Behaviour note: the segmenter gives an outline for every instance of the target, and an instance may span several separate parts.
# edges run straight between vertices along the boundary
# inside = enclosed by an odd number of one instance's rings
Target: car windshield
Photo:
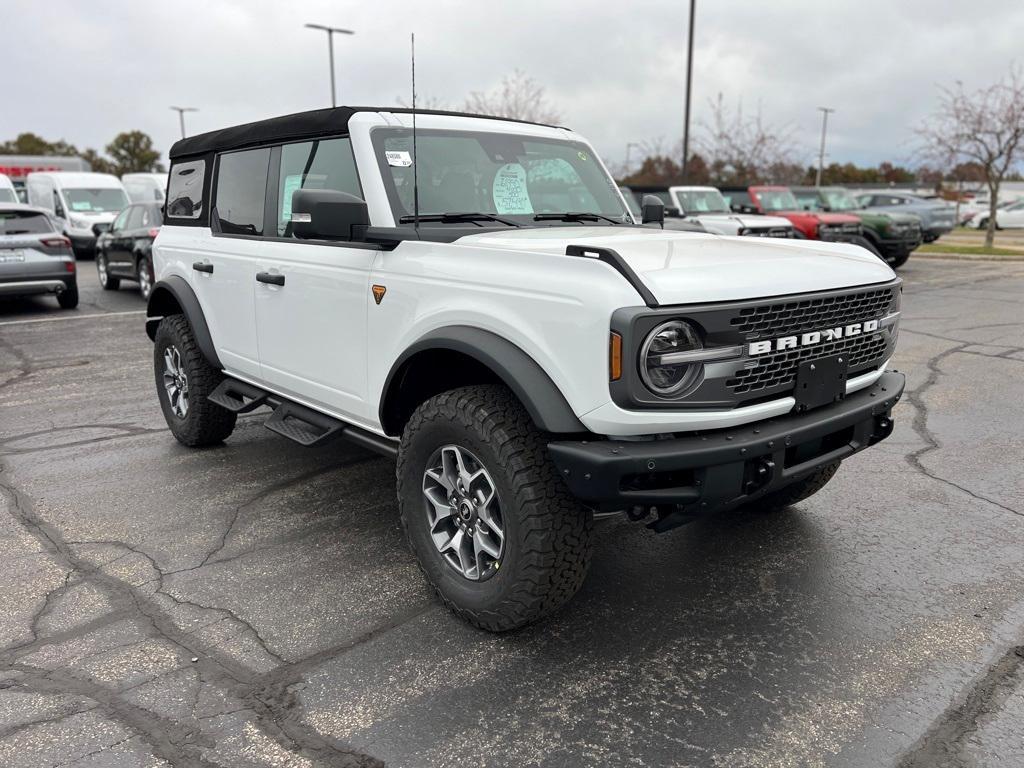
[[[54,228],[49,218],[41,212],[20,210],[0,210],[0,236],[5,235],[40,234],[54,232]]]
[[[619,187],[620,190],[628,208],[635,218],[638,220],[642,217],[642,211],[637,201],[636,197],[630,189],[626,187]]]
[[[760,202],[762,209],[766,211],[792,211],[799,210],[800,207],[792,193],[789,189],[763,189],[755,191]]]
[[[116,212],[126,207],[129,203],[126,195],[123,190],[115,188],[64,188],[63,193],[71,212]]]
[[[729,213],[729,207],[721,193],[717,190],[680,190],[675,193],[682,207],[683,212],[687,214],[716,213]]]
[[[0,188],[0,202],[14,203],[18,202],[17,195],[13,189],[5,188]]]
[[[864,207],[845,189],[824,188],[821,191],[830,210],[835,211],[844,211],[857,210]]]
[[[419,215],[424,216],[459,213],[480,213],[518,224],[535,224],[535,216],[573,213],[588,223],[633,223],[613,181],[587,145],[572,141],[487,132],[440,130],[417,130]],[[409,219],[414,209],[413,135],[409,129],[377,128],[370,134],[395,220]]]

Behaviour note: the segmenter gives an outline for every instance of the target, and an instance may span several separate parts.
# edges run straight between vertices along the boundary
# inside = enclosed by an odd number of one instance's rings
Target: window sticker
[[[509,215],[522,214],[533,214],[534,210],[528,194],[527,181],[527,174],[523,166],[517,163],[505,165],[498,169],[492,187],[492,195],[496,213]]]
[[[71,204],[71,209],[75,211],[91,211],[92,209],[91,203],[88,201],[73,201]]]
[[[410,167],[412,164],[412,160],[410,152],[406,151],[386,151],[385,154],[388,165],[394,167]]]
[[[286,221],[290,221],[292,212],[292,194],[302,187],[302,174],[290,174],[285,177],[282,198],[282,205],[281,220]]]

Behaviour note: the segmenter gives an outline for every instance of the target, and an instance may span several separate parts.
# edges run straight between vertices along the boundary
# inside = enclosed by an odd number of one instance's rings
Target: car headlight
[[[701,366],[690,359],[692,355],[686,355],[702,348],[700,338],[693,325],[681,320],[672,320],[659,325],[650,332],[643,343],[640,354],[640,369],[642,378],[646,386],[654,393],[660,396],[668,396],[678,393],[694,381],[700,370]]]
[[[77,228],[89,228],[89,221],[85,219],[77,217],[71,216],[70,221],[71,225]]]

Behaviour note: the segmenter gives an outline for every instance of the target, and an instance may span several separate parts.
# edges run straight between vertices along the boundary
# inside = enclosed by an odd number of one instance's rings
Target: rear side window
[[[291,228],[292,196],[298,189],[329,189],[348,193],[363,198],[349,138],[340,138],[284,145],[281,150],[281,161],[277,201],[277,236],[292,237]]]
[[[269,147],[220,155],[218,160],[215,205],[220,228],[223,233],[260,236],[264,234],[264,212],[270,153]]]
[[[167,217],[173,219],[198,219],[202,213],[203,189],[206,166],[205,159],[174,164],[170,170],[169,191],[167,207]]]
[[[0,235],[39,234],[49,233],[55,231],[50,219],[44,213],[32,211],[22,211],[0,210]]]

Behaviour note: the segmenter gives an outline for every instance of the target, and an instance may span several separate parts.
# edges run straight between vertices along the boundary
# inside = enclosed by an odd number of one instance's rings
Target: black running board
[[[238,380],[227,378],[207,397],[210,401],[234,413],[246,413],[264,405],[274,410],[265,423],[266,428],[305,447],[320,447],[340,437],[360,446],[389,457],[396,457],[398,452],[398,442],[368,431]]]

